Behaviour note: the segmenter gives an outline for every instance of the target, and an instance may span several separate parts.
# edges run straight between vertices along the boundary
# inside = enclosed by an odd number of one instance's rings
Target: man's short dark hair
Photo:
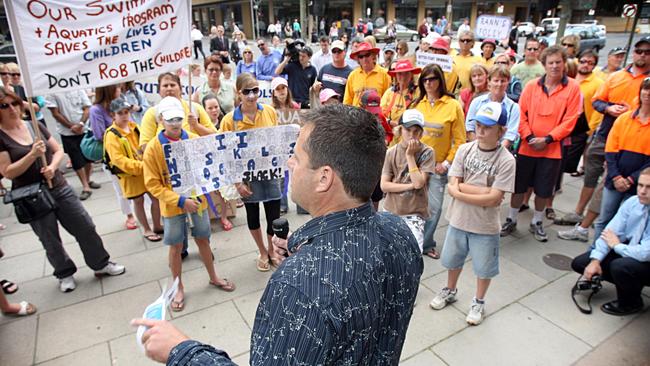
[[[330,42],[330,38],[328,36],[324,35],[319,38],[319,42],[328,42],[328,43]]]
[[[372,194],[380,179],[386,150],[384,130],[379,125],[377,118],[369,112],[359,108],[339,104],[325,106],[318,109],[305,111],[301,116],[301,121],[306,125],[312,125],[313,129],[305,145],[305,150],[309,156],[310,165],[314,169],[324,166],[330,166],[340,178],[346,193],[360,201],[369,201]]]
[[[313,53],[313,52],[309,46],[305,46],[304,48],[299,49],[299,53],[303,53],[307,55],[308,57],[312,57]]]
[[[525,46],[527,49],[527,47],[530,42],[534,42],[539,44],[540,43],[539,39],[536,38],[531,36],[532,37],[528,37],[525,42]]]
[[[564,63],[566,63],[568,57],[566,52],[565,49],[558,45],[554,45],[544,49],[544,50],[541,55],[540,59],[541,63],[545,66],[547,57],[551,55],[560,54]]]
[[[580,52],[578,56],[578,60],[579,60],[583,57],[588,56],[593,57],[595,60],[595,64],[598,64],[599,58],[598,53],[594,50],[590,48],[591,49],[586,49]]]

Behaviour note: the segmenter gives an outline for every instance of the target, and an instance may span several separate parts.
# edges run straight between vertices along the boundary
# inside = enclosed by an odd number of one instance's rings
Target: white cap
[[[414,126],[419,126],[424,129],[424,118],[423,114],[419,111],[415,109],[407,109],[402,115],[400,120],[400,124],[407,128]]]
[[[271,84],[271,89],[274,90],[275,90],[278,86],[283,85],[288,88],[288,84],[287,80],[282,77],[276,77],[272,79]]]
[[[170,120],[176,118],[185,118],[185,112],[182,104],[180,100],[175,97],[167,96],[162,99],[156,107],[158,115],[161,115],[164,120]]]

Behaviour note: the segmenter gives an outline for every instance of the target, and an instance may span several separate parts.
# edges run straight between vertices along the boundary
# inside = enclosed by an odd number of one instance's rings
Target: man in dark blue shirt
[[[423,264],[417,243],[407,226],[400,218],[388,213],[375,213],[370,203],[370,197],[380,177],[385,151],[384,134],[372,114],[357,108],[341,105],[333,105],[306,112],[301,117],[304,123],[289,165],[292,171],[291,198],[315,217],[291,235],[288,242],[288,249],[291,254],[272,276],[258,306],[251,340],[250,365],[397,365],[399,360],[418,289]],[[171,365],[233,365],[226,352],[189,339],[167,322],[138,320],[133,323],[151,327],[142,337],[148,357]]]
[[[312,50],[308,47],[304,47],[299,50],[299,62],[291,61],[291,55],[286,55],[282,63],[279,64],[275,72],[277,77],[286,73],[288,80],[289,88],[293,98],[297,103],[301,104],[301,108],[309,108],[309,92],[310,88],[315,81],[318,73],[315,67],[311,65],[310,61],[312,54]]]

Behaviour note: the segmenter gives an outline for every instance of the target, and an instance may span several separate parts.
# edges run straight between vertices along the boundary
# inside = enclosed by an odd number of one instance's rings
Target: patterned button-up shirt
[[[288,244],[294,255],[288,258],[272,276],[258,306],[251,342],[250,361],[252,365],[397,365],[399,360],[423,268],[423,264],[417,243],[406,224],[398,217],[388,213],[375,213],[370,202],[354,209],[337,212],[313,219],[293,233]],[[194,341],[186,341],[173,348],[167,365],[233,365],[226,353]]]

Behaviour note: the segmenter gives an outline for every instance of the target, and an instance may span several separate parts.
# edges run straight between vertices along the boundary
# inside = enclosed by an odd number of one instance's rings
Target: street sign
[[[622,17],[626,17],[631,18],[635,16],[637,11],[637,4],[625,4],[623,8],[623,10]]]

